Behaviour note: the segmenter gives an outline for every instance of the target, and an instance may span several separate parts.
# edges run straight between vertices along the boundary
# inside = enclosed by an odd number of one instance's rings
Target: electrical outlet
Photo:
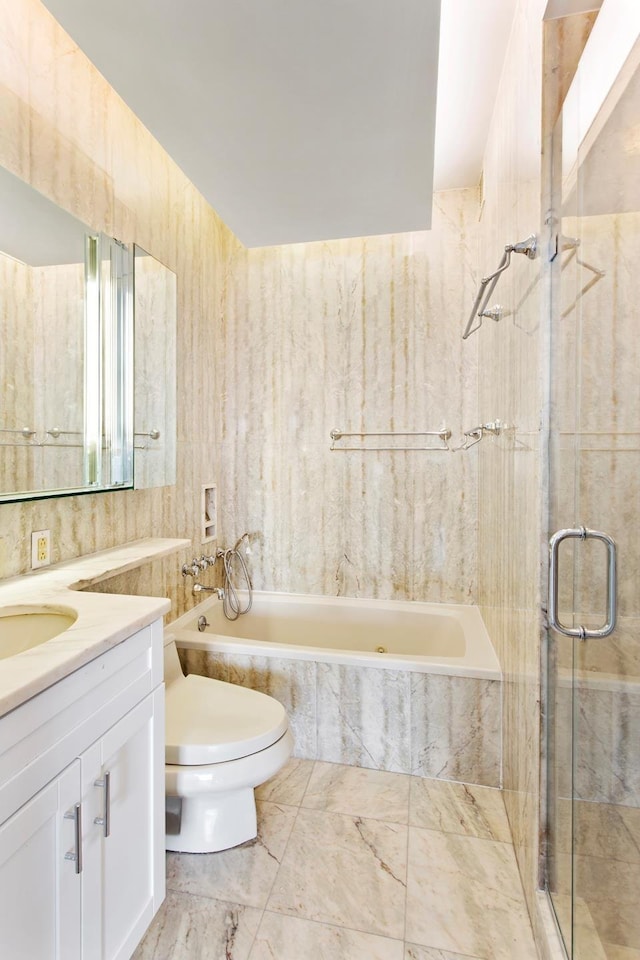
[[[50,548],[50,530],[41,530],[32,532],[31,539],[31,564],[33,569],[44,566],[49,565],[51,561]]]

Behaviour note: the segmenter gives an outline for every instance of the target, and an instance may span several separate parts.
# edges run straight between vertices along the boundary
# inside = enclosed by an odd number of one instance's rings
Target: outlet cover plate
[[[50,530],[41,530],[32,532],[31,537],[31,565],[33,570],[34,569],[51,564],[51,553]]]

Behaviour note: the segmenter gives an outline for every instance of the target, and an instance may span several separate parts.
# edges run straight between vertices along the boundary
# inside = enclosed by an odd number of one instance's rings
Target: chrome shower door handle
[[[583,527],[558,530],[550,539],[548,622],[551,627],[563,635],[580,639],[602,639],[612,634],[616,626],[617,614],[617,561],[615,541],[607,534]],[[601,628],[590,629],[583,626],[569,627],[560,622],[558,610],[558,583],[559,549],[561,543],[567,539],[577,539],[581,540],[594,539],[602,541],[607,546],[607,621]]]

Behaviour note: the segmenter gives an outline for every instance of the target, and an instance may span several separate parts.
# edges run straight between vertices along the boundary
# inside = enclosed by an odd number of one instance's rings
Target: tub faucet
[[[223,600],[225,595],[223,588],[219,587],[212,587],[206,586],[196,582],[193,586],[193,593],[198,594],[202,592],[208,592],[215,593],[219,600]]]

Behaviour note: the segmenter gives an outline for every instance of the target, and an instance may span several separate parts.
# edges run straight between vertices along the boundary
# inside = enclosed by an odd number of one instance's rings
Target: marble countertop
[[[111,577],[189,547],[191,540],[147,538],[57,564],[0,582],[0,607],[35,605],[42,607],[70,609],[77,614],[77,620],[64,632],[48,641],[12,657],[0,660],[0,716],[2,716],[168,612],[171,605],[169,599],[161,598],[78,592]]]

